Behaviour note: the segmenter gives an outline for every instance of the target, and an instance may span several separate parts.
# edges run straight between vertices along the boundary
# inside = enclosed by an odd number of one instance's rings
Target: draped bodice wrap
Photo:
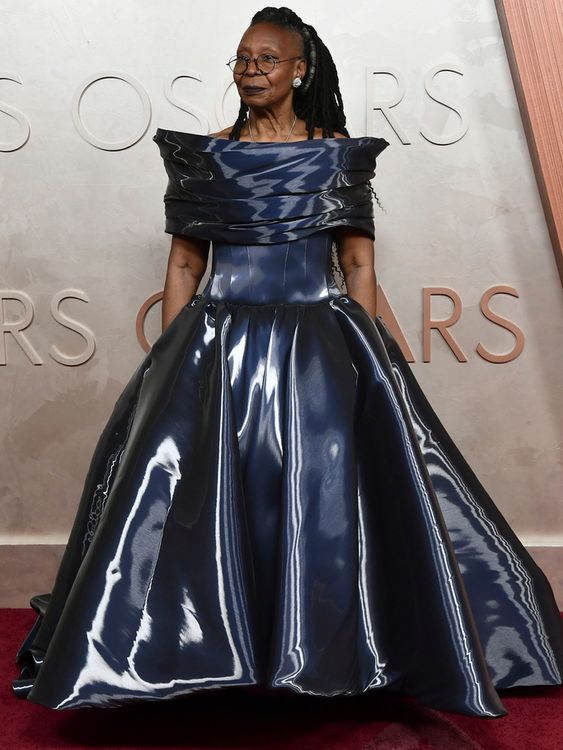
[[[158,128],[153,138],[159,148],[169,179],[165,194],[165,232],[240,244],[275,244],[304,238],[320,230],[341,226],[357,227],[374,238],[373,202],[370,181],[375,175],[376,157],[389,145],[386,139],[368,136],[353,138],[328,138],[276,143],[237,141]]]

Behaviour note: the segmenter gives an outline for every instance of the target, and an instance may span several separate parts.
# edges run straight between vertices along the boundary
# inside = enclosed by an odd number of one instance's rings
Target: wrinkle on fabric
[[[370,181],[375,176],[376,158],[389,144],[385,139],[373,137],[312,139],[281,143],[250,143],[158,128],[152,140],[157,144],[169,178],[164,198],[166,232],[222,242],[275,244],[303,238],[324,228],[331,229],[337,226],[352,226],[363,230],[374,238],[373,202]]]

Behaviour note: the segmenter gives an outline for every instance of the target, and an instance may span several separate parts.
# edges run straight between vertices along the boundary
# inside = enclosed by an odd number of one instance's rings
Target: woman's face
[[[235,73],[233,75],[239,94],[243,102],[253,108],[268,107],[281,102],[293,93],[292,82],[296,76],[303,78],[306,71],[306,62],[303,58],[303,44],[300,35],[291,29],[283,28],[270,23],[258,23],[248,28],[242,37],[235,54],[254,58],[264,54],[270,54],[281,61],[271,73],[265,74],[257,70],[255,62],[249,61],[246,72],[242,75]],[[286,58],[299,58],[290,60]]]

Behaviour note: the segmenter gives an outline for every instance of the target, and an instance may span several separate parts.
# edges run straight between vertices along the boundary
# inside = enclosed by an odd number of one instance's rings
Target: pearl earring
[[[292,83],[292,85],[294,88],[298,88],[301,84],[302,83],[302,79],[299,77],[295,77]]]

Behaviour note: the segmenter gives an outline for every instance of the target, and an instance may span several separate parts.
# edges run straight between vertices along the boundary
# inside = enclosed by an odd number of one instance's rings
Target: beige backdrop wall
[[[165,172],[152,136],[157,126],[207,134],[232,122],[238,106],[225,63],[259,3],[132,2],[65,3],[59,0],[21,5],[9,0],[0,33],[1,314],[3,327],[0,421],[1,606],[27,606],[30,595],[49,591],[72,523],[91,454],[116,398],[144,354],[134,331],[137,312],[150,295],[162,289],[170,238],[163,232]],[[375,187],[385,210],[377,210],[376,267],[378,278],[413,355],[415,374],[452,436],[503,513],[549,575],[563,609],[562,421],[563,301],[501,37],[493,0],[435,0],[432,4],[356,2],[353,7],[336,1],[292,3],[292,7],[317,28],[337,60],[351,135],[382,135],[392,144],[379,158]],[[423,360],[424,288],[445,288],[432,297],[431,316],[446,319],[456,307],[460,318],[448,329],[467,359],[461,362],[436,329],[430,335],[430,361]],[[158,304],[147,315],[145,331],[150,342],[160,333]],[[489,305],[517,334],[485,317],[479,305],[490,291]]]

